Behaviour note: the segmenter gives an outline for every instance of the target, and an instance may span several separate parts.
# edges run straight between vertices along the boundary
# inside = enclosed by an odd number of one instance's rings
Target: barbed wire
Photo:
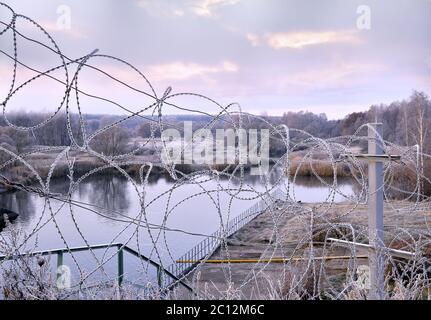
[[[347,261],[339,271],[343,283],[331,283],[335,267],[329,262],[334,252],[340,252],[328,238],[358,242],[369,239],[364,208],[371,194],[368,185],[366,164],[356,156],[355,148],[371,140],[363,134],[372,126],[363,124],[353,135],[324,139],[316,137],[302,130],[274,124],[266,118],[244,112],[239,104],[233,103],[224,106],[209,97],[192,92],[176,93],[169,86],[160,97],[148,77],[135,66],[122,59],[93,51],[78,58],[67,57],[52,36],[40,25],[30,18],[17,13],[5,3],[0,2],[0,9],[10,11],[11,21],[0,21],[0,37],[12,34],[13,53],[1,49],[0,54],[13,62],[10,87],[2,102],[3,118],[7,126],[17,131],[34,133],[65,111],[67,134],[70,144],[62,146],[39,146],[25,152],[14,152],[0,144],[0,152],[8,157],[0,166],[0,178],[3,184],[24,192],[38,196],[44,200],[44,207],[33,227],[9,253],[16,256],[51,223],[79,273],[79,280],[75,287],[82,292],[92,275],[100,272],[105,279],[111,279],[106,268],[122,249],[130,246],[176,276],[165,281],[165,286],[170,288],[183,281],[193,284],[197,295],[204,298],[243,298],[267,296],[271,298],[360,298],[364,294],[358,287],[357,273],[360,249],[351,244],[343,253]],[[429,262],[431,251],[428,217],[431,212],[429,198],[423,189],[424,184],[431,184],[420,158],[429,160],[429,155],[407,146],[395,145],[377,134],[377,140],[385,154],[401,156],[399,161],[386,161],[384,168],[384,185],[385,209],[390,220],[385,221],[387,281],[392,297],[415,298],[429,296]],[[156,147],[160,141],[155,134],[167,128],[180,129],[179,125],[164,116],[165,105],[181,112],[209,117],[203,128],[213,130],[219,125],[235,130],[248,129],[248,123],[257,123],[259,128],[268,128],[272,140],[284,146],[284,153],[260,179],[258,188],[246,180],[247,166],[240,163],[219,168],[215,166],[198,167],[190,172],[179,165],[139,160],[135,156],[150,144],[154,147],[157,159],[162,159],[163,148]],[[113,210],[71,197],[90,177],[112,170],[128,182],[140,206],[139,212],[135,213]],[[26,126],[16,124],[8,118],[8,108],[15,97],[37,80],[47,78],[62,86],[60,103],[44,121]],[[118,155],[106,155],[96,150],[92,144],[97,138],[131,119],[139,119],[151,123],[150,137],[132,150]],[[198,197],[205,197],[217,213],[219,224],[212,226],[213,234],[194,232],[168,226],[169,219],[178,208]],[[82,70],[92,70],[131,91],[152,101],[135,111],[110,98],[89,93],[79,79]],[[106,249],[101,257],[96,253],[75,212],[77,208],[119,224],[120,230],[111,237],[109,247],[115,249],[119,239],[125,239],[118,250],[110,251]],[[89,133],[80,95],[110,104],[125,113],[124,117]],[[79,238],[88,249],[95,267],[86,269],[68,241],[57,215],[64,210],[68,212]],[[329,192],[320,203],[302,203],[295,193],[295,185],[304,171]],[[20,42],[29,42],[60,59],[47,70],[39,70],[22,60]],[[91,63],[97,58],[118,62],[127,70],[140,77],[149,90],[144,91]],[[170,247],[167,233],[174,233],[203,238],[198,251],[181,256]],[[243,246],[257,246],[256,260],[238,274],[238,264],[232,263],[238,253],[232,244],[237,237]],[[156,170],[168,173],[173,181],[171,187],[152,198],[148,199],[149,179]],[[208,280],[202,289],[201,275],[206,273],[214,256],[223,260],[218,271],[222,276],[223,287]],[[69,187],[67,193],[57,193],[50,190],[54,172],[65,162],[67,168],[63,183]],[[30,185],[7,177],[7,170],[15,165],[25,166],[35,182]],[[202,109],[182,106],[175,101],[184,96],[211,104],[218,111],[213,114]],[[30,157],[40,154],[56,154],[45,175],[41,174]],[[77,176],[76,151],[93,158],[96,165]],[[26,36],[19,28],[20,21],[28,22],[48,43]],[[415,258],[399,261],[390,254],[389,247],[413,252]],[[234,201],[246,201],[257,204],[242,215],[232,209]],[[150,223],[151,204],[162,201],[164,209],[158,212],[161,223]],[[351,180],[355,193],[347,194],[340,186],[340,172]],[[148,262],[140,258],[140,272],[147,278],[155,279]],[[71,105],[74,95],[78,119],[78,135],[73,131]],[[36,74],[21,83],[17,82],[20,67]],[[197,191],[178,200],[176,190],[195,186]],[[266,224],[265,235],[268,241],[265,246],[257,240],[260,236],[257,223]],[[278,278],[269,277],[277,257],[282,257],[283,263],[278,265]],[[125,169],[134,165],[140,167],[135,177]],[[9,243],[4,230],[0,235],[2,248]],[[142,243],[142,233],[146,234],[148,243]],[[191,257],[192,262],[177,262]],[[336,196],[345,200],[337,204]],[[322,174],[321,165],[329,174]],[[6,262],[1,262],[2,269],[6,268]],[[257,291],[271,289],[270,293]],[[63,76],[54,75],[59,70]],[[215,182],[209,188],[207,182]],[[296,235],[293,242],[291,233]]]

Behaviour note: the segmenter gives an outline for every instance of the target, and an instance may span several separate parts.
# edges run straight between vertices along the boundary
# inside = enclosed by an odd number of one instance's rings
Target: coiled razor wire
[[[144,254],[139,236],[141,232],[148,233],[150,250],[145,255],[178,277],[164,282],[165,288],[172,288],[182,280],[199,287],[199,275],[207,261],[217,249],[227,262],[221,267],[226,283],[226,289],[218,289],[219,296],[197,289],[194,293],[203,298],[235,297],[249,298],[242,290],[256,282],[255,290],[259,290],[258,277],[264,278],[272,259],[280,254],[284,259],[277,284],[268,279],[269,287],[274,288],[269,298],[324,298],[341,299],[361,296],[355,288],[358,263],[357,248],[350,246],[348,266],[341,289],[322,280],[329,278],[325,257],[329,257],[333,247],[328,239],[336,234],[341,239],[359,242],[367,238],[367,227],[353,221],[357,211],[367,204],[369,195],[366,167],[352,152],[354,147],[369,140],[364,134],[370,125],[360,126],[353,135],[323,139],[315,137],[302,130],[272,124],[268,119],[243,112],[237,102],[225,106],[206,96],[189,92],[174,94],[169,86],[160,98],[147,76],[136,67],[122,59],[93,51],[76,59],[65,55],[53,37],[40,25],[30,18],[17,13],[6,4],[0,2],[0,10],[10,12],[11,21],[0,21],[1,54],[13,62],[10,86],[5,98],[1,100],[4,121],[11,129],[30,133],[49,124],[60,112],[65,111],[67,121],[66,128],[70,143],[64,146],[36,147],[30,151],[19,153],[0,146],[0,151],[9,157],[0,167],[1,178],[4,183],[24,192],[38,195],[44,199],[44,208],[34,227],[14,249],[14,254],[22,252],[29,240],[35,238],[49,223],[53,223],[64,245],[80,273],[80,279],[76,287],[82,290],[90,276],[100,271],[109,279],[105,266],[126,246],[136,247],[138,254]],[[210,166],[189,173],[174,164],[141,162],[134,157],[147,146],[153,146],[160,159],[162,150],[157,147],[156,131],[178,127],[163,116],[166,106],[180,112],[206,116],[210,119],[203,128],[212,130],[221,122],[225,128],[237,130],[246,128],[252,122],[269,129],[271,138],[284,146],[285,152],[261,179],[261,190],[245,181],[246,169],[243,164],[230,165],[220,169]],[[387,247],[396,244],[415,254],[415,258],[401,263],[389,253],[385,254],[386,264],[393,267],[386,279],[392,286],[391,297],[406,298],[430,297],[430,230],[428,225],[429,197],[424,193],[423,186],[431,183],[423,169],[424,161],[430,161],[430,156],[411,147],[400,146],[377,137],[385,153],[401,155],[400,162],[388,161],[385,165],[385,200],[392,200],[394,192],[402,200],[385,202],[390,210],[401,214],[407,219],[422,218],[420,227],[407,227],[401,224],[387,225],[391,240]],[[72,195],[85,180],[111,168],[130,183],[140,205],[140,211],[133,216],[117,211],[115,216],[107,214],[110,209],[72,199]],[[32,126],[18,126],[7,117],[8,106],[15,96],[23,94],[22,89],[45,77],[63,86],[64,92],[56,109],[48,118]],[[266,215],[272,226],[271,241],[261,253],[259,258],[240,281],[233,276],[235,265],[229,262],[233,258],[229,244],[231,238],[239,228],[260,215]],[[104,133],[131,119],[140,119],[151,123],[150,137],[141,145],[124,154],[108,156],[94,150],[90,143]],[[219,225],[213,225],[214,234],[195,233],[167,227],[168,219],[179,206],[199,196],[205,196],[218,213]],[[113,249],[121,237],[127,237],[120,249],[114,252],[106,250],[101,258],[93,252],[92,245],[78,223],[75,212],[76,207],[123,225],[121,231],[112,236],[111,243]],[[91,70],[108,78],[117,84],[152,101],[136,112],[109,98],[88,93],[78,79],[82,70]],[[91,133],[87,132],[86,120],[82,112],[81,96],[105,102],[123,111],[128,115]],[[167,232],[176,232],[205,238],[201,245],[208,249],[192,257],[198,261],[184,268],[170,249],[167,239]],[[78,257],[72,251],[56,215],[66,207],[75,228],[97,265],[91,270],[84,270]],[[305,167],[308,174],[329,190],[326,199],[312,206],[302,203],[295,194],[295,183]],[[25,63],[20,57],[21,42],[28,42],[58,57],[58,63],[45,70],[39,70]],[[91,63],[96,58],[114,61],[139,77],[147,87],[146,92]],[[150,175],[156,169],[165,170],[174,182],[168,190],[151,199],[146,196]],[[104,163],[75,178],[74,170],[77,164],[70,152],[81,152]],[[66,194],[51,192],[51,182],[53,174],[63,160],[67,162],[68,175],[64,183],[70,185]],[[10,179],[4,174],[10,166],[17,163],[27,168],[37,182],[31,186]],[[288,251],[283,239],[286,235],[286,217],[300,219],[305,227]],[[57,153],[46,176],[42,176],[28,160],[35,153]],[[176,100],[184,96],[209,103],[218,109],[217,114],[179,105]],[[161,224],[150,223],[148,216],[151,204],[161,199],[165,202]],[[338,172],[340,168],[352,178],[356,191],[354,195],[345,194],[339,184]],[[244,200],[257,204],[236,219],[230,220],[238,213],[231,210],[234,200]],[[197,186],[201,190],[176,202],[173,198],[174,191],[189,185]],[[26,36],[19,27],[21,21],[29,24],[46,39],[48,43]],[[72,129],[70,101],[75,97],[81,143]],[[401,169],[414,177],[414,185],[407,187],[395,180]],[[316,167],[321,160],[327,163],[332,173],[331,180],[322,176]],[[33,72],[34,76],[21,83],[16,82],[21,69]],[[4,37],[12,34],[13,53],[3,50]],[[126,166],[139,165],[138,180],[126,172]],[[292,260],[300,256],[303,262],[297,272],[293,275],[286,271],[297,266]],[[343,197],[347,206],[339,207],[335,202],[336,195]],[[141,259],[141,272],[148,274],[150,265]],[[223,209],[220,194],[228,195],[227,209]],[[303,150],[299,159],[292,159],[296,150]],[[216,188],[208,188],[207,181],[216,181]],[[57,210],[52,205],[53,200],[63,203]],[[163,242],[168,252],[161,252],[159,242]],[[284,291],[279,288],[280,283],[289,284]],[[322,237],[320,247],[316,241],[316,236]],[[275,181],[268,181],[271,175],[276,177]],[[166,253],[171,262],[166,265]],[[0,238],[5,241],[4,235],[0,232]]]

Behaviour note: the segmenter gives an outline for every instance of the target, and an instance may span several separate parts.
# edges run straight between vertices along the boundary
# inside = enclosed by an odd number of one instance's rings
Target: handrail
[[[149,258],[141,254],[137,251],[127,246],[124,246],[124,250],[135,256],[143,259],[147,261],[154,266],[156,266],[158,270],[158,282],[160,287],[162,283],[161,278],[161,269],[163,269],[162,271],[171,278],[173,279],[182,285],[190,291],[193,292],[194,290],[182,280],[165,268],[164,268],[159,264],[155,262]],[[169,288],[172,286],[166,286]]]
[[[109,244],[103,244],[88,246],[83,246],[67,248],[61,248],[23,253],[8,255],[0,255],[0,261],[14,260],[18,257],[33,256],[39,255],[44,256],[53,254],[57,254],[57,267],[63,265],[63,257],[64,253],[80,252],[87,251],[91,249],[95,250],[100,249],[112,248],[117,247],[118,249],[118,263],[117,267],[118,271],[118,284],[121,286],[124,276],[124,265],[123,250],[131,254],[136,257],[144,260],[157,268],[157,274],[158,284],[161,289],[162,285],[162,274],[164,273],[175,281],[174,283],[167,286],[166,289],[171,289],[175,286],[175,282],[183,286],[190,291],[193,292],[194,290],[182,280],[158,263],[135,250],[121,243],[113,243]]]
[[[0,261],[5,260],[13,260],[16,256],[20,257],[30,255],[43,255],[41,256],[48,255],[54,253],[65,253],[75,252],[86,251],[90,249],[96,249],[94,250],[113,247],[117,247],[123,244],[119,243],[114,243],[110,244],[102,244],[89,246],[85,246],[66,248],[48,249],[50,250],[37,251],[26,253],[13,254],[8,256],[6,255],[1,255],[0,257]]]
[[[215,252],[221,244],[221,240],[224,236],[228,237],[232,235],[255,218],[262,213],[276,200],[286,200],[286,196],[284,192],[278,188],[270,194],[269,199],[263,199],[253,204],[251,207],[244,211],[239,215],[227,222],[227,226],[224,233],[222,228],[221,228],[200,242],[175,261],[175,262],[168,267],[169,270],[178,277],[182,277],[187,271],[197,263],[185,262],[184,261],[199,261],[206,257],[208,257]],[[180,264],[179,261],[183,261]]]
[[[364,243],[360,243],[356,242],[333,238],[328,238],[328,240],[342,246],[349,247],[354,246],[367,249],[368,250],[377,250],[372,245]],[[413,252],[386,247],[385,247],[381,249],[383,249],[389,253],[391,255],[395,257],[406,259],[415,259],[417,255]]]
[[[166,289],[170,290],[178,284],[180,284],[190,291],[194,292],[193,288],[180,279],[188,269],[192,267],[195,263],[174,263],[165,268],[158,263],[135,250],[121,243],[113,243],[109,244],[104,244],[66,248],[61,248],[39,251],[28,253],[14,254],[10,256],[0,256],[0,261],[7,260],[12,260],[18,257],[33,255],[43,255],[57,254],[57,267],[63,265],[63,257],[64,253],[80,252],[84,251],[102,249],[114,247],[118,248],[117,258],[118,284],[121,285],[124,278],[124,265],[123,250],[131,254],[136,257],[144,260],[157,268],[157,281],[160,288],[163,287],[162,275],[165,274],[174,281],[166,286]],[[218,230],[200,242],[194,247],[176,260],[180,261],[187,261],[200,260],[204,257],[210,256],[221,244],[221,240],[224,236],[229,237],[266,210],[272,204],[274,200],[285,199],[285,193],[279,189],[277,189],[269,195],[269,202],[263,199],[257,202],[239,215],[227,222],[227,227],[224,233],[222,227]]]

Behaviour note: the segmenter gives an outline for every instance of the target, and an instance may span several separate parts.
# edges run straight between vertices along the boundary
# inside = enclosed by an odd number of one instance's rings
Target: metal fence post
[[[159,288],[162,288],[162,271],[160,266],[158,266],[157,269],[157,281]]]
[[[60,268],[63,264],[63,251],[58,251],[57,254],[57,267],[56,274],[57,282],[61,276]]]
[[[384,246],[383,239],[383,191],[383,162],[376,159],[370,159],[368,163],[369,197],[368,208],[369,242],[373,249],[370,250],[369,255],[370,279],[370,299],[384,299],[384,258],[382,248]],[[383,155],[383,150],[380,139],[382,139],[382,123],[370,124],[368,131],[368,153],[371,155]]]
[[[124,264],[123,249],[119,249],[117,256],[118,256],[118,285],[121,286],[123,281],[124,275]]]

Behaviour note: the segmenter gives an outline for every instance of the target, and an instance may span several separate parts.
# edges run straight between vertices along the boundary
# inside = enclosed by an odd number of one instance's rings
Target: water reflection
[[[80,199],[89,197],[88,198],[92,204],[106,209],[110,212],[115,211],[127,211],[130,206],[130,196],[127,191],[129,183],[127,179],[121,176],[102,175],[100,176],[94,176],[84,181],[78,188],[78,194]]]
[[[0,207],[13,211],[18,213],[20,221],[24,223],[28,223],[34,215],[35,209],[35,204],[32,195],[28,193],[24,192],[11,192],[7,193],[0,194]]]
[[[273,170],[270,170],[268,175],[267,176],[257,175],[252,175],[248,173],[245,173],[243,178],[243,182],[252,186],[263,185],[266,183],[273,185],[279,182],[280,178],[282,174],[282,170],[279,168],[273,168]],[[221,180],[224,181],[230,180],[232,185],[237,186],[241,185],[240,172],[238,171],[234,178],[231,179],[227,176],[221,176]]]
[[[88,203],[104,209],[105,214],[112,215],[116,212],[127,213],[131,216],[135,216],[140,209],[139,201],[136,191],[130,182],[124,177],[117,175],[104,174],[91,176],[83,181],[77,188],[72,196],[73,199],[84,203]],[[43,198],[24,192],[0,194],[0,206],[19,213],[18,222],[27,225],[37,220],[44,208],[45,202]],[[297,177],[293,187],[295,200],[300,200],[304,202],[315,202],[324,201],[330,191],[327,185],[323,184],[312,177]],[[147,187],[147,201],[168,190],[174,182],[165,175],[152,175]],[[52,192],[68,195],[69,190],[69,183],[65,183],[65,179],[53,179],[50,188]],[[186,185],[175,190],[176,200],[180,201],[191,193],[201,191],[197,186]],[[245,183],[257,189],[263,189],[262,177],[247,174],[243,177]],[[354,187],[350,179],[340,179],[336,182],[341,191],[349,195],[354,194]],[[231,178],[222,176],[220,183],[226,188],[237,188],[240,184],[240,179]],[[199,211],[203,207],[208,207],[208,197],[201,197],[198,205],[193,205],[192,210]],[[269,183],[277,183],[281,175],[280,171],[275,170],[268,177]],[[151,211],[155,214],[163,212],[166,204],[160,203],[152,206]],[[211,189],[217,189],[216,181],[207,186]],[[332,178],[324,180],[328,185],[332,185]],[[76,212],[89,213],[81,210],[77,207]],[[338,201],[342,201],[343,197],[339,195]],[[160,202],[167,201],[163,197]],[[66,208],[62,211],[67,213],[68,209]],[[98,223],[92,221],[89,223]]]

